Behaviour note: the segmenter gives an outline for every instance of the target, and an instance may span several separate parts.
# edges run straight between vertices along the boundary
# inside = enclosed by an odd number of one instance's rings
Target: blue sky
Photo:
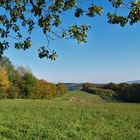
[[[76,23],[90,24],[92,27],[88,33],[88,37],[87,39],[88,43],[83,45],[79,45],[73,40],[57,40],[50,43],[50,46],[57,52],[58,56],[57,61],[52,61],[45,59],[39,59],[37,53],[38,47],[42,46],[46,42],[45,38],[38,28],[35,30],[32,36],[33,44],[32,48],[25,52],[16,50],[11,48],[7,51],[5,55],[9,57],[13,64],[20,66],[20,65],[27,66],[31,68],[35,76],[36,76],[40,79],[44,79],[48,81],[55,82],[92,82],[96,83],[117,82],[123,82],[127,81],[140,79],[140,66],[139,62],[140,58],[140,40],[139,36],[140,32],[140,27],[138,23],[132,26],[128,25],[122,28],[118,25],[110,25],[107,23],[107,19],[105,15],[106,11],[108,5],[105,6],[104,14],[100,17],[93,19],[89,19],[84,17],[78,21],[78,20],[73,18],[70,13],[63,17],[64,24],[68,25]]]

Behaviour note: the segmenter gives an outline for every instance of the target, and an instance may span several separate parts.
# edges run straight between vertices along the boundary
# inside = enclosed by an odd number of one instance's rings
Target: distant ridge
[[[140,80],[135,80],[133,81],[128,81],[127,83],[131,84],[134,83],[140,83]]]
[[[78,91],[82,89],[82,87],[83,83],[64,83],[67,87],[69,91],[72,91],[77,90]]]
[[[82,85],[85,83],[62,83],[66,85],[69,91],[76,91],[74,90],[79,91],[82,89]],[[124,82],[130,84],[136,83],[139,83],[140,85],[140,80],[133,80],[135,81],[130,81]],[[101,87],[107,84],[108,83],[104,84],[106,83],[102,84],[92,83],[90,83],[96,85],[97,87]]]
[[[84,83],[62,83],[66,85],[69,91],[76,91],[74,90],[79,91],[81,90]],[[101,84],[91,83],[89,84],[93,84],[97,86],[98,87],[100,87],[106,84]]]

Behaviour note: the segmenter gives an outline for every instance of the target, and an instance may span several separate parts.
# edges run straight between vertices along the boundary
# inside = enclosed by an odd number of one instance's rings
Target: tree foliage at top
[[[80,1],[78,0],[25,0],[0,0],[0,55],[2,55],[6,49],[8,49],[10,45],[8,40],[12,37],[15,41],[15,48],[24,50],[28,49],[32,46],[31,35],[34,29],[39,27],[42,31],[45,36],[47,41],[47,46],[39,47],[38,52],[40,58],[46,57],[52,60],[56,60],[56,52],[49,48],[49,44],[50,40],[53,40],[57,38],[74,39],[78,41],[78,43],[86,43],[87,32],[90,27],[89,25],[73,25],[64,28],[62,22],[63,24],[62,18],[68,11],[72,11],[73,15],[78,19],[82,16],[86,16],[90,18],[94,18],[95,16],[99,15],[103,12],[103,8],[104,2],[102,1],[103,5],[98,5],[92,0],[87,1],[83,0]],[[128,22],[132,25],[140,21],[140,0],[109,0],[104,3],[111,2],[113,9],[114,7],[114,11],[112,14],[109,10],[107,15],[109,24],[119,24],[124,27]],[[128,10],[122,15],[119,14],[119,12],[123,7]],[[85,7],[81,6],[81,3],[85,4]]]

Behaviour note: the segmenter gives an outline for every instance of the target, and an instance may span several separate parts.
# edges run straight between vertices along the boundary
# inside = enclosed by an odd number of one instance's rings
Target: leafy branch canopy
[[[52,51],[49,46],[50,41],[57,38],[74,39],[78,41],[78,43],[86,43],[87,33],[91,25],[72,25],[65,28],[61,25],[63,24],[62,18],[68,11],[72,11],[78,20],[81,16],[86,16],[90,18],[93,18],[98,15],[100,16],[103,11],[103,5],[98,5],[92,0],[88,0],[88,2],[85,0],[0,0],[0,55],[2,55],[6,49],[8,49],[10,45],[8,39],[9,38],[13,38],[15,41],[15,48],[24,50],[28,49],[32,46],[31,35],[34,29],[38,27],[42,30],[43,33],[46,37],[47,42],[47,46],[43,46],[38,49],[39,57],[42,58],[46,57],[52,60],[55,60],[57,56],[55,51]],[[108,23],[113,24],[120,24],[122,27],[129,23],[132,25],[140,21],[140,0],[109,0],[104,3],[110,2],[114,9],[113,13],[109,11],[107,15],[108,19]],[[122,15],[117,11],[123,8],[127,9],[127,12]],[[24,33],[22,29],[23,27],[27,30],[28,36],[24,37]],[[84,3],[85,7],[80,6],[80,3]]]

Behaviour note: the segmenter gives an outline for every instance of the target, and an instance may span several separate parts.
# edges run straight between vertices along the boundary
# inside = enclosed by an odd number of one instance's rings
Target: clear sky
[[[106,11],[108,5],[105,5],[104,14],[100,17],[93,19],[89,19],[84,17],[80,20],[75,19],[69,14],[64,16],[63,19],[64,23],[68,25],[76,23],[84,23],[89,24],[93,27],[88,33],[88,37],[87,39],[88,43],[84,45],[78,45],[75,41],[71,40],[58,40],[51,42],[50,46],[57,52],[58,56],[57,61],[52,61],[45,59],[39,59],[37,55],[37,51],[38,47],[42,46],[46,42],[45,38],[41,32],[37,28],[34,32],[32,36],[33,44],[32,48],[25,52],[16,50],[11,48],[7,51],[6,51],[5,55],[8,56],[14,65],[23,66],[27,66],[31,68],[35,76],[36,76],[40,79],[44,79],[48,81],[55,82],[92,82],[96,83],[115,82],[123,82],[132,80],[136,80],[140,79],[140,62],[139,64],[140,58],[140,24],[136,24],[132,26],[128,25],[123,28],[117,25],[110,25],[107,23],[107,19],[105,15]]]

